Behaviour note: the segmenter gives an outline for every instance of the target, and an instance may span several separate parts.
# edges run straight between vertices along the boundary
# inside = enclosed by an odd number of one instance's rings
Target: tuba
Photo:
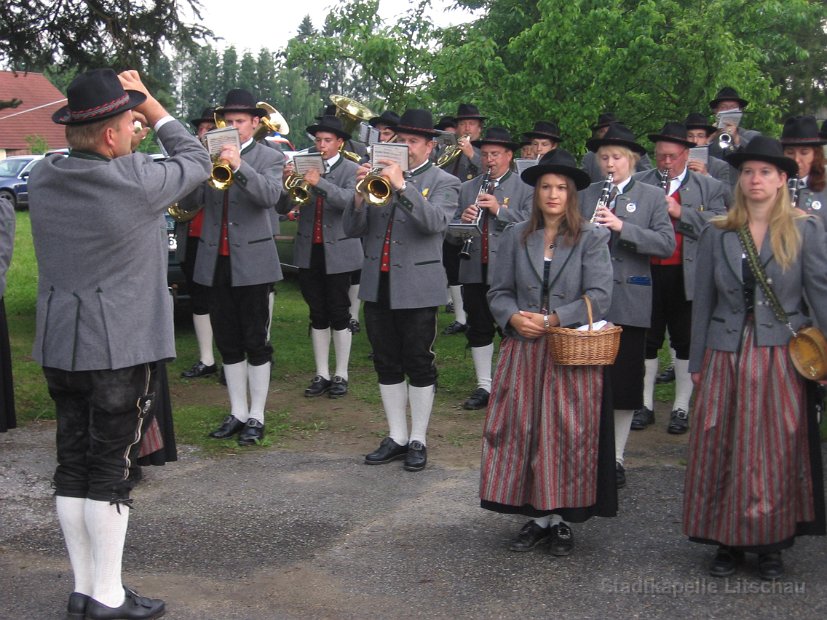
[[[343,128],[345,132],[352,135],[360,123],[366,122],[375,115],[371,110],[362,104],[350,98],[340,95],[330,95],[330,100],[336,108],[335,116],[341,120]],[[362,158],[358,154],[345,150],[343,146],[340,150],[340,154],[351,161],[360,162]]]
[[[263,139],[268,135],[272,133],[278,133],[282,136],[288,135],[289,131],[289,125],[281,114],[272,106],[266,102],[260,101],[255,105],[267,111],[267,116],[261,117],[259,125],[253,136],[255,141],[259,141]]]

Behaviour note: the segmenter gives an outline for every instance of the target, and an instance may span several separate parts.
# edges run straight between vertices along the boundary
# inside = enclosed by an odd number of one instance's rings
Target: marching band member
[[[374,365],[378,376],[380,392],[389,427],[389,436],[383,439],[378,449],[366,456],[366,464],[380,464],[404,458],[404,468],[409,471],[421,471],[427,464],[427,429],[432,408],[437,376],[433,346],[436,335],[437,307],[443,303],[446,282],[441,260],[441,248],[447,226],[457,206],[459,180],[430,163],[429,157],[436,133],[430,111],[410,108],[403,114],[397,127],[398,142],[407,144],[410,170],[404,174],[398,165],[390,164],[380,172],[389,182],[393,190],[393,200],[387,206],[369,206],[357,192],[352,203],[346,208],[343,221],[345,234],[354,237],[363,237],[365,245],[360,296],[363,301],[366,330],[374,353]],[[409,401],[411,410],[411,430],[409,435],[406,417],[406,406]],[[363,165],[358,176],[361,180],[369,171],[369,165]]]
[[[388,110],[381,113],[381,115],[374,117],[369,120],[369,125],[375,128],[379,133],[379,142],[389,142],[393,140],[395,136],[395,127],[399,122],[399,115],[394,112]]]
[[[273,237],[271,212],[281,194],[284,157],[280,150],[262,145],[254,140],[254,133],[266,111],[256,106],[256,100],[248,90],[234,89],[227,93],[222,112],[226,125],[237,129],[241,146],[225,145],[220,154],[232,169],[234,182],[225,190],[215,189],[206,184],[190,197],[197,203],[204,204],[204,221],[194,274],[195,282],[211,287],[210,316],[216,343],[221,355],[232,411],[209,437],[224,439],[238,434],[238,445],[249,446],[261,441],[265,433],[264,413],[269,386],[273,350],[268,338],[268,325],[271,319],[268,297],[274,283],[283,278]]]
[[[553,122],[540,120],[535,122],[532,131],[524,133],[523,138],[530,141],[530,143],[533,148],[533,156],[539,159],[547,153],[556,149],[562,140],[559,126]]]
[[[691,302],[694,288],[697,241],[702,230],[713,216],[726,213],[723,195],[723,184],[713,178],[692,172],[688,167],[689,149],[695,144],[687,139],[687,128],[679,123],[667,122],[659,133],[648,136],[655,146],[654,151],[657,168],[633,176],[636,181],[658,187],[665,192],[668,212],[675,234],[676,248],[669,258],[651,257],[652,289],[651,325],[646,334],[646,356],[643,389],[643,407],[635,411],[631,425],[632,430],[641,430],[654,423],[654,388],[658,367],[658,351],[662,345],[667,327],[672,348],[676,353],[674,367],[676,385],[674,401],[667,430],[672,434],[684,434],[688,428],[692,382],[688,371],[691,328]]]
[[[357,164],[340,155],[340,148],[350,136],[343,128],[340,118],[325,115],[318,123],[307,128],[307,132],[314,136],[315,145],[324,162],[325,174],[320,174],[318,170],[309,170],[303,177],[310,189],[308,202],[300,207],[299,225],[295,235],[294,262],[299,269],[298,278],[301,292],[310,310],[310,330],[316,368],[316,375],[304,392],[305,397],[316,397],[326,393],[331,398],[340,398],[348,393],[348,368],[352,338],[350,327],[350,301],[348,295],[352,272],[359,269],[363,260],[360,240],[346,237],[342,229],[342,213],[352,199],[356,181]],[[286,190],[279,201],[278,212],[286,213],[294,208]],[[336,370],[332,378],[329,369],[329,354],[332,337],[336,361]],[[292,170],[291,166],[285,168],[285,179]]]
[[[508,226],[526,219],[531,209],[532,191],[511,169],[514,151],[519,147],[504,128],[492,127],[487,130],[484,137],[472,143],[480,152],[484,174],[462,184],[459,197],[459,207],[454,219],[467,223],[478,222],[483,235],[470,242],[470,251],[465,260],[460,260],[459,280],[462,285],[468,327],[466,335],[472,355],[477,383],[476,389],[463,404],[464,409],[475,410],[487,407],[491,390],[492,368],[496,322],[488,306],[487,296],[498,251],[499,240]],[[489,187],[481,188],[484,181]]]
[[[744,149],[727,157],[729,163],[741,169],[734,204],[725,217],[713,219],[700,238],[692,319],[693,329],[689,368],[698,389],[686,471],[682,521],[684,533],[694,542],[719,545],[709,571],[712,576],[725,577],[734,573],[745,552],[758,553],[757,567],[760,578],[773,581],[784,575],[781,551],[793,545],[796,535],[825,535],[824,493],[815,396],[817,384],[805,381],[794,368],[786,347],[791,336],[786,321],[796,330],[812,321],[823,330],[827,327],[827,250],[821,218],[809,217],[791,208],[786,181],[798,173],[796,162],[785,156],[777,140],[761,136],[753,138]],[[787,317],[780,321],[760,282],[766,281]],[[757,274],[752,265],[764,266]]]
[[[709,137],[710,145],[710,154],[722,159],[725,154],[735,152],[747,145],[749,141],[760,134],[758,131],[745,129],[740,123],[737,127],[729,125],[723,128],[716,128],[716,132]],[[719,90],[714,99],[709,102],[709,106],[713,114],[717,115],[723,112],[742,112],[749,105],[748,101],[740,97],[737,91],[728,85]],[[717,139],[725,132],[731,136],[731,145],[726,149],[721,148]],[[737,180],[737,174],[730,174],[730,180],[733,187]]]
[[[589,187],[589,177],[568,153],[557,148],[521,174],[524,181],[535,188],[529,218],[504,231],[488,297],[492,314],[505,332],[483,433],[480,492],[482,509],[531,517],[511,545],[511,551],[526,552],[549,540],[548,552],[556,556],[569,555],[575,540],[569,522],[582,522],[593,516],[615,516],[617,501],[610,401],[603,399],[605,370],[600,366],[560,366],[551,361],[546,334],[547,326],[577,326],[589,322],[583,295],[589,296],[595,320],[603,319],[610,306],[612,287],[612,271],[607,229],[584,221],[579,210],[577,190]]]
[[[724,199],[727,206],[731,204],[731,183],[730,179],[731,167],[724,161],[708,153],[708,160],[706,164],[699,160],[690,158],[688,164],[689,169],[693,172],[709,176],[716,179],[724,184]],[[702,113],[694,112],[687,115],[684,124],[687,130],[687,140],[693,143],[695,147],[707,147],[707,152],[710,144],[710,137],[718,130],[715,126],[709,124],[707,119]]]
[[[587,147],[594,152],[601,167],[601,178],[611,173],[613,178],[608,207],[594,213],[604,182],[594,183],[580,192],[579,201],[581,212],[585,217],[609,228],[614,282],[611,305],[606,319],[623,327],[618,357],[610,372],[613,393],[617,483],[619,487],[625,486],[624,452],[634,411],[642,407],[645,349],[645,334],[651,323],[652,289],[650,261],[651,256],[666,258],[675,251],[675,239],[663,191],[633,179],[632,175],[639,157],[645,153],[644,148],[636,143],[632,132],[621,123],[612,123],[602,138],[589,139]]]
[[[601,180],[605,180],[605,175],[595,153],[589,150],[585,154],[581,163],[581,168],[589,175],[593,182]],[[612,125],[619,122],[613,113],[609,112],[605,112],[600,114],[596,123],[591,126],[592,134],[592,140],[601,139]],[[644,152],[640,154],[634,171],[640,172],[653,168],[647,154]]]
[[[784,155],[796,161],[798,165],[797,188],[797,204],[793,205],[806,213],[819,216],[827,226],[827,191],[825,191],[825,157],[823,147],[827,143],[827,139],[819,135],[817,122],[813,116],[798,116],[787,120],[784,125],[780,141],[784,150]]]

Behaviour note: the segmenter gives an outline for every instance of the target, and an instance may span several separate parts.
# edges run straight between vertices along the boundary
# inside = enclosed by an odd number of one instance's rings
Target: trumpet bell
[[[391,202],[392,196],[392,188],[388,180],[377,172],[371,171],[356,185],[356,191],[362,194],[365,200],[372,206],[386,206]]]
[[[208,183],[212,188],[222,191],[226,191],[233,183],[233,175],[232,170],[228,163],[223,160],[217,160],[213,165]]]
[[[330,100],[336,107],[336,115],[342,122],[344,130],[351,135],[360,122],[366,122],[375,115],[369,108],[358,102],[350,98],[340,95],[330,95]]]
[[[304,180],[302,176],[294,173],[289,175],[285,181],[284,186],[287,190],[291,203],[297,206],[303,206],[309,203],[310,199],[310,186]]]

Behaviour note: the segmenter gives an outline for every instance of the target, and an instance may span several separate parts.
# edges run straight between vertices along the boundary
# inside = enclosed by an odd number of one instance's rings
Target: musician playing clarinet
[[[813,116],[799,116],[787,120],[784,125],[780,141],[784,149],[784,155],[796,161],[798,165],[798,175],[789,181],[794,190],[791,195],[795,196],[795,207],[811,215],[818,215],[827,225],[827,191],[825,191],[825,158],[822,146],[827,144],[827,139],[819,135],[817,122]]]

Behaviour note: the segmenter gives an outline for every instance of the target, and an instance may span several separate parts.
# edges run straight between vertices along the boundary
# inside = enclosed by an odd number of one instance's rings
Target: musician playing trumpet
[[[532,189],[510,170],[514,153],[520,146],[503,127],[491,127],[487,131],[483,139],[474,141],[472,145],[480,150],[483,167],[488,172],[462,184],[459,200],[459,207],[454,219],[467,223],[478,222],[481,236],[472,240],[466,260],[460,260],[459,281],[462,285],[468,327],[466,337],[471,350],[478,386],[462,405],[465,410],[485,409],[491,392],[492,368],[496,322],[489,308],[487,297],[501,236],[508,226],[527,219],[532,203]],[[488,188],[481,187],[487,175]]]

